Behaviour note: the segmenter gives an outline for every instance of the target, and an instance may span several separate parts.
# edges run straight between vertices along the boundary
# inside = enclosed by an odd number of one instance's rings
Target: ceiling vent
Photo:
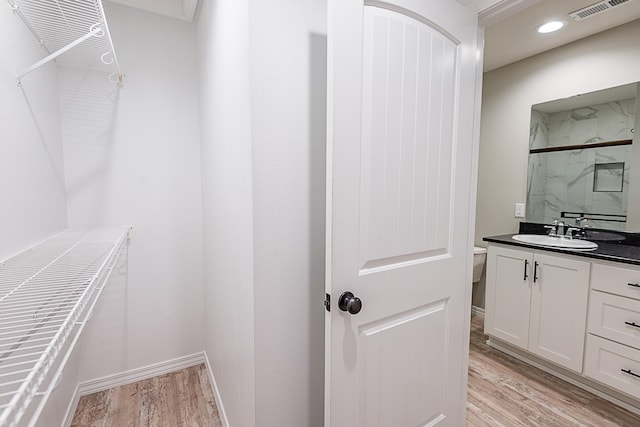
[[[619,6],[632,0],[606,0],[591,5],[579,10],[573,12],[568,15],[573,18],[577,21],[579,21],[610,10],[615,7]]]

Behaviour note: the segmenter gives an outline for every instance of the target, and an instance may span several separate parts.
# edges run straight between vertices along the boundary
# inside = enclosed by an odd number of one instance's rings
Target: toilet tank
[[[477,282],[481,279],[484,268],[487,250],[486,248],[478,247],[474,247],[473,268],[473,283]]]

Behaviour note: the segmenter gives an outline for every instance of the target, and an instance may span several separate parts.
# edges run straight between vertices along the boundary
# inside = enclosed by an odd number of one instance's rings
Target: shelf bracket
[[[34,64],[26,68],[18,73],[18,83],[20,83],[20,79],[33,71],[37,69],[46,63],[54,59],[80,44],[92,37],[97,36],[99,37],[105,34],[103,30],[100,26],[93,25],[89,32],[83,36],[52,53]]]
[[[44,42],[39,36],[35,30],[31,25],[28,20],[24,15],[17,4],[12,0],[7,0],[13,12],[22,20],[24,24],[36,39],[41,46],[50,54],[51,53],[44,43]]]

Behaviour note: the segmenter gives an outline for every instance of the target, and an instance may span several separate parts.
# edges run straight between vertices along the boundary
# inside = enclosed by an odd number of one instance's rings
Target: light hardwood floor
[[[467,415],[467,426],[491,426],[495,427],[538,426],[550,427],[555,426],[623,426],[636,427],[640,426],[640,417],[612,404],[607,401],[503,353],[489,347],[486,343],[487,336],[483,332],[483,318],[473,313],[471,331]]]
[[[72,422],[72,427],[186,427],[221,427],[220,420],[205,365],[200,365],[135,383],[84,396],[80,400]]]
[[[483,320],[481,316],[473,315],[471,331],[468,398],[467,405],[467,426],[480,427],[488,426],[497,427],[539,426],[544,427],[567,426],[591,426],[596,427],[617,426],[640,427],[640,417],[587,392],[489,347],[486,343],[487,336],[483,334]],[[72,427],[168,426],[175,427],[182,426],[189,427],[196,426],[217,427],[221,426],[211,387],[204,364],[143,381],[82,397],[72,423]]]

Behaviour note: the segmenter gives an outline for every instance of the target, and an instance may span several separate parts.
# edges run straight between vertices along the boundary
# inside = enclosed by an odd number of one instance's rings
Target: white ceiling
[[[598,2],[600,0],[457,0],[480,13],[481,21],[487,25],[485,35],[484,72],[489,71],[551,49],[640,18],[640,0],[631,0],[608,11],[592,16],[581,21],[575,21],[567,14]],[[114,2],[187,21],[193,21],[198,5],[198,0],[108,0]],[[560,19],[567,22],[567,26],[556,33],[543,35],[535,33],[536,26],[551,19]],[[506,6],[511,7],[508,18],[496,18]],[[490,22],[496,19],[502,19],[495,23]]]
[[[198,0],[109,0],[109,1],[137,8],[159,14],[186,21],[193,21],[196,11],[198,3]]]
[[[599,2],[599,0],[543,0],[507,18],[486,27],[485,35],[484,72],[489,71],[551,49],[640,18],[640,0],[632,0],[599,14],[577,21],[570,17],[569,13]],[[568,24],[561,30],[555,33],[547,34],[537,34],[534,29],[542,23],[555,19],[565,20]]]

